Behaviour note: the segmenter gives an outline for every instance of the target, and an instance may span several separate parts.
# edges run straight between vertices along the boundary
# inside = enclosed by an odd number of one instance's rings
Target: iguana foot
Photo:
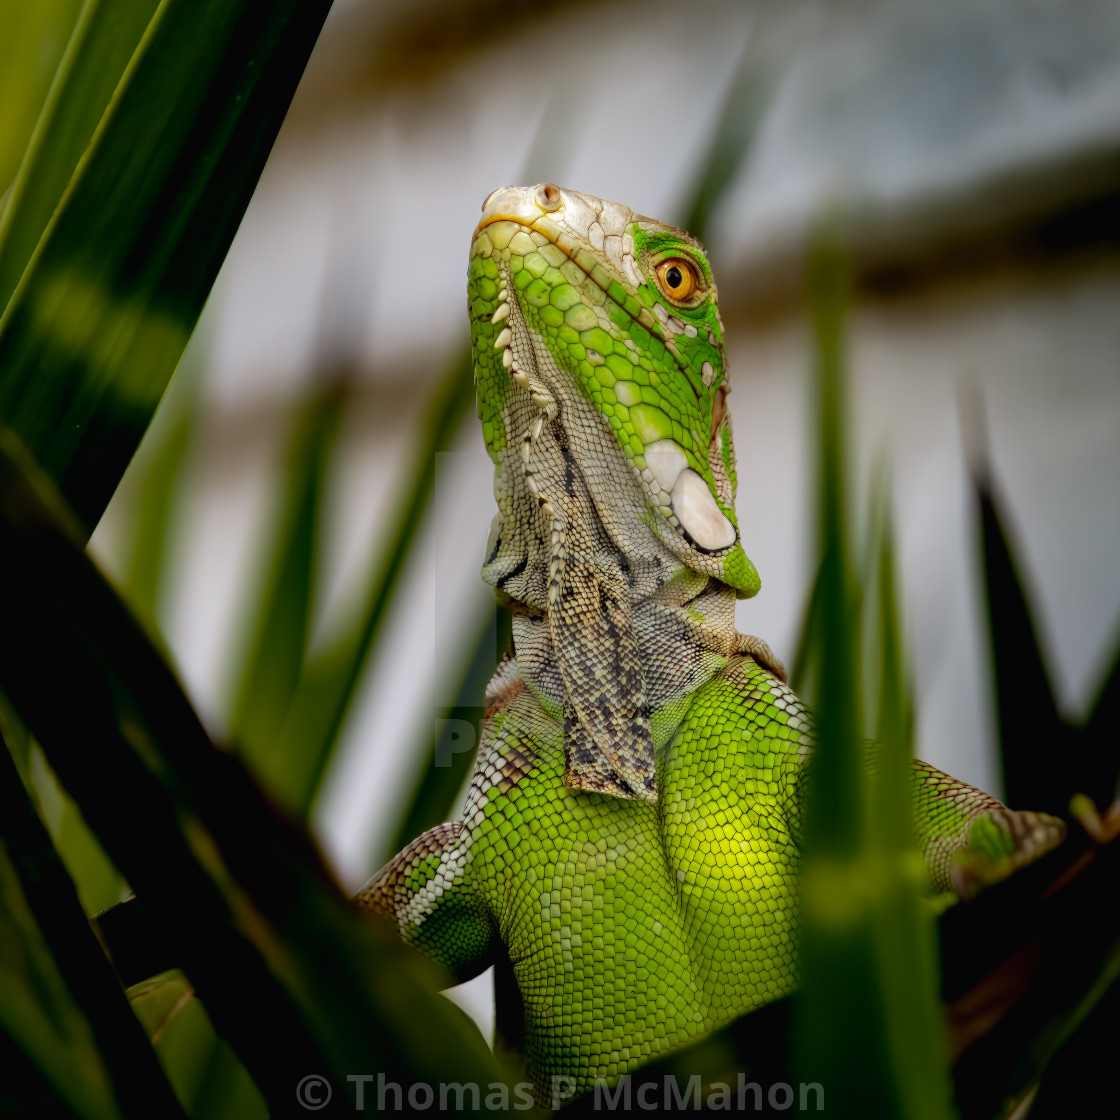
[[[953,892],[962,900],[970,899],[981,890],[1005,878],[1059,845],[1066,838],[1065,822],[1046,813],[1011,810],[1001,807],[984,812],[974,819],[971,826],[968,846],[956,854],[950,874]]]

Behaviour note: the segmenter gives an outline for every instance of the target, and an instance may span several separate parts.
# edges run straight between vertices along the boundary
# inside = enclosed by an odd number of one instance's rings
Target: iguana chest
[[[777,749],[766,720],[726,707],[726,690],[714,682],[697,695],[675,738],[658,760],[659,801],[656,805],[567,789],[557,735],[537,722],[526,736],[509,718],[490,748],[498,759],[504,749],[535,760],[515,781],[497,783],[473,822],[471,870],[497,922],[519,985],[525,1012],[526,1045],[536,1075],[613,1076],[789,990],[793,983],[794,869],[797,855],[782,810],[789,749]]]

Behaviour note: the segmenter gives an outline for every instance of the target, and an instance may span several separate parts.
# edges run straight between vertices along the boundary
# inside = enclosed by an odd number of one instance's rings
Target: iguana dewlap
[[[589,195],[548,185],[498,190],[487,199],[471,248],[468,286],[478,410],[495,473],[497,508],[482,575],[514,610],[514,653],[503,661],[487,691],[488,714],[462,819],[429,830],[367,883],[358,900],[396,920],[404,938],[466,979],[497,961],[512,969],[524,1007],[523,1049],[534,1080],[546,1091],[553,1076],[573,1077],[582,1091],[789,991],[795,984],[797,871],[804,778],[812,747],[811,719],[763,642],[735,634],[734,602],[759,590],[758,575],[743,550],[734,510],[736,471],[728,410],[723,331],[707,254],[688,234]],[[987,795],[917,761],[912,776],[919,839],[933,889],[950,889],[953,851],[971,848],[1018,863],[1058,841],[1063,826],[1051,817],[1011,812]],[[750,482],[766,485],[756,465]]]

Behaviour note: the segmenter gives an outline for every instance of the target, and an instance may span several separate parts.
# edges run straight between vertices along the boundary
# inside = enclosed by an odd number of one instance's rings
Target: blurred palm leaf
[[[329,5],[329,0],[162,0],[90,140],[0,319],[0,417],[15,429],[87,526],[95,524],[124,471],[178,361],[253,190]],[[54,165],[56,150],[73,159],[112,75],[95,82],[93,62],[83,66],[85,39],[70,56],[47,108],[58,110],[36,138],[39,155],[23,165],[21,180],[49,182],[45,203],[16,184],[12,199],[17,209],[46,206],[66,174],[65,159]],[[138,0],[125,23],[132,28],[142,3]],[[92,107],[81,110],[87,85]],[[22,262],[12,259],[8,275]]]
[[[767,19],[764,12],[758,14],[723,97],[703,158],[699,161],[697,173],[688,185],[679,225],[701,241],[707,237],[712,219],[748,156],[774,87],[777,58],[758,49],[757,44],[762,37],[760,26]]]
[[[4,996],[0,1001],[0,1055],[10,1059],[4,1062],[5,1082],[1,1098],[9,1115],[33,1115],[32,1109],[45,1108],[49,1113],[101,1119],[119,1116],[109,1075],[88,1022],[72,998],[30,910],[7,850],[0,846],[0,965]]]
[[[810,625],[808,660],[814,671],[817,744],[810,770],[800,891],[802,988],[794,999],[794,1066],[801,1080],[827,1085],[830,1112],[856,1117],[948,1117],[949,1093],[944,1033],[938,1006],[930,913],[921,906],[909,787],[911,724],[898,627],[889,526],[884,517],[877,552],[879,574],[877,646],[880,739],[876,772],[869,778],[864,758],[862,698],[861,581],[850,559],[852,533],[848,503],[844,362],[844,317],[847,298],[846,257],[834,230],[821,231],[810,256],[809,287],[815,342],[818,465],[817,480],[819,568]]]
[[[328,7],[327,3],[231,4],[136,0],[87,0],[71,36],[64,4],[20,5],[24,12],[4,21],[7,44],[19,48],[21,29],[36,32],[5,73],[16,80],[29,73],[28,60],[51,58],[50,30],[70,38],[29,144],[20,127],[3,133],[21,167],[0,220],[0,337],[0,417],[33,444],[81,507],[87,526],[96,521],[169,379],[239,220]],[[68,798],[59,791],[28,740],[21,749],[28,781],[89,906],[105,905],[119,898],[119,879]],[[35,101],[36,82],[27,82],[27,103]]]
[[[980,907],[943,919],[943,945],[951,957],[955,1029],[969,1046],[957,1061],[957,1096],[966,1117],[985,1117],[999,1110],[1005,1101],[1026,1102],[1039,1093],[1030,1114],[1042,1117],[1087,1112],[1100,1105],[1099,1080],[1107,1020],[1120,998],[1120,943],[1111,901],[1119,857],[1116,846],[1095,851],[1075,821],[1072,837],[1059,851],[979,899]],[[973,502],[979,530],[999,743],[1007,802],[1071,819],[1070,802],[1075,794],[1087,794],[1096,805],[1105,806],[1116,796],[1120,764],[1120,647],[1111,660],[1087,717],[1079,727],[1061,716],[1050,680],[1007,514],[989,461],[983,412],[978,399],[962,401],[962,420],[971,459]],[[978,1017],[985,1033],[978,1042],[970,1031]]]
[[[32,743],[27,784],[40,816],[47,828],[55,847],[75,885],[85,915],[91,916],[119,902],[127,893],[127,884],[107,856],[70,796],[58,781],[37,744]]]
[[[190,982],[179,972],[171,972],[149,979],[128,989],[129,1002],[147,1033],[172,1082],[177,1096],[190,1115],[208,1120],[264,1120],[269,1114],[263,1098],[226,1042],[216,1034],[203,1006],[195,996]]]
[[[254,604],[255,630],[239,684],[229,732],[231,740],[258,777],[282,805],[298,813],[306,810],[310,793],[308,743],[283,735],[291,700],[296,691],[307,658],[319,548],[321,509],[326,475],[346,397],[340,385],[315,393],[296,413],[286,467],[281,513],[266,550],[271,570],[263,582],[260,600]]]
[[[82,5],[80,0],[40,0],[32,5],[22,0],[0,0],[0,25],[5,30],[0,45],[0,224],[5,203],[51,85]]]
[[[1115,653],[1084,726],[1078,727],[1060,716],[1011,535],[980,437],[973,451],[972,481],[976,515],[979,522],[997,712],[998,733],[1007,802],[1014,807],[1036,808],[1068,819],[1070,798],[1076,793],[1086,793],[1098,806],[1106,806],[1116,795],[1120,766],[1120,645]],[[978,407],[973,403],[970,428],[981,424]]]
[[[913,712],[902,644],[891,520],[888,507],[880,521],[877,562],[878,643],[868,641],[871,666],[878,670],[877,769],[869,780],[868,829],[872,873],[881,860],[887,883],[875,914],[873,943],[877,970],[877,990],[890,1069],[899,1103],[898,1114],[910,1117],[948,1117],[949,1111],[948,1047],[938,988],[937,946],[929,910],[923,903],[925,882],[914,840],[910,774],[913,751]]]
[[[194,334],[129,468],[139,479],[126,531],[123,585],[131,608],[148,623],[153,634],[158,633],[174,561],[174,548],[187,465],[196,434],[206,351],[202,325]]]
[[[489,1065],[485,1047],[444,1002],[423,1003],[433,980],[390,939],[368,930],[330,884],[314,852],[272,818],[243,777],[189,775],[194,764],[222,765],[158,657],[80,553],[86,529],[70,515],[16,443],[4,436],[3,537],[26,612],[13,611],[9,653],[23,624],[30,642],[15,659],[4,657],[0,680],[110,851],[159,914],[161,932],[207,994],[207,1008],[280,1112],[289,1108],[297,1070],[322,1068],[343,1077],[379,1052],[399,1075],[448,1070],[472,1074]],[[0,414],[42,458],[89,525],[97,519],[170,376],[236,226],[328,6],[324,3],[189,3],[163,0],[105,113],[119,75],[90,63],[98,25],[105,32],[114,8],[89,3],[12,197],[5,263],[11,273],[23,272],[0,326]],[[77,1064],[69,1082],[47,1049],[43,1057],[52,1081],[64,1088],[84,1069],[97,1078],[97,1059],[82,1060],[83,1016],[75,1010],[75,1028],[56,1055]],[[237,855],[243,826],[290,871],[289,890],[267,870],[271,861]],[[112,1114],[111,1098],[91,1083],[74,1095],[86,1115]],[[6,1025],[22,1047],[34,1043],[34,1015]],[[159,561],[144,565],[144,601],[154,605]],[[185,443],[181,425],[169,443],[167,479]],[[163,513],[169,496],[163,483],[152,488],[150,508]],[[201,1079],[202,1090],[224,1096],[212,1071]],[[240,873],[255,866],[265,876],[253,886]],[[123,35],[113,43],[120,59],[131,53]],[[115,772],[109,798],[99,774]],[[98,742],[98,756],[78,746]],[[140,4],[128,8],[136,28]]]
[[[433,393],[413,442],[414,450],[402,473],[403,482],[388,523],[384,547],[369,560],[370,566],[358,607],[348,616],[353,620],[319,652],[313,654],[302,669],[276,750],[298,771],[290,780],[290,788],[299,795],[293,803],[296,813],[309,813],[372,647],[376,644],[389,603],[412,554],[413,542],[422,528],[433,490],[437,453],[448,446],[468,412],[472,392],[469,360],[454,362]]]
[[[82,9],[25,153],[6,209],[0,221],[0,307],[6,306],[49,221],[63,195],[97,127],[158,6],[158,0],[87,0]]]
[[[215,1026],[233,1047],[274,1109],[288,1109],[298,1074],[321,1070],[344,1092],[346,1073],[366,1068],[372,1059],[391,1076],[488,1080],[493,1070],[482,1038],[466,1033],[453,1007],[429,994],[437,973],[400,946],[395,934],[366,923],[335,888],[311,845],[272,814],[234,758],[214,750],[166,666],[82,551],[82,535],[43,477],[8,435],[0,443],[0,543],[20,592],[6,611],[11,639],[0,651],[0,682],[114,859],[145,901],[165,939],[200,992]],[[99,743],[96,756],[85,745]]]
[[[448,709],[436,709],[432,714],[435,727],[434,758],[429,753],[432,734],[426,726],[416,752],[425,762],[404,802],[406,807],[384,857],[390,856],[430,828],[451,818],[457,797],[473,770],[475,751],[462,748],[454,739],[469,728],[473,737],[481,726],[484,710],[481,701],[499,658],[510,645],[512,634],[512,618],[508,608],[497,606],[486,615],[471,648],[470,657],[455,693],[454,703]]]
[[[122,994],[114,973],[86,922],[76,892],[24,788],[5,742],[0,736],[0,892],[4,895],[0,921],[7,927],[3,940],[4,999],[0,1001],[0,1023],[70,1101],[86,1115],[114,1115],[114,1101],[127,1116],[150,1116],[152,1109],[171,1118],[183,1114]],[[13,953],[13,944],[22,944],[22,953]]]
[[[34,803],[36,811],[77,890],[84,914],[90,916],[119,902],[127,892],[122,878],[89,828],[66,791],[61,787],[38,746],[4,695],[0,691],[0,730],[20,779]]]

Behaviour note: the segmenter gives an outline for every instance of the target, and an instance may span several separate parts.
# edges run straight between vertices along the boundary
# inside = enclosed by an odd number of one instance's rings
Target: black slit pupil
[[[666,271],[666,281],[669,287],[674,289],[680,287],[683,282],[683,277],[679,268],[674,266]]]

